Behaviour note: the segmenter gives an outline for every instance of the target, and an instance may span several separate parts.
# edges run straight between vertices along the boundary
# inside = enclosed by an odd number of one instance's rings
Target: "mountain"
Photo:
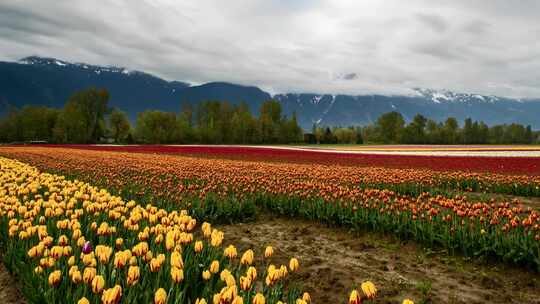
[[[249,105],[250,109],[254,114],[257,113],[260,107],[263,102],[272,99],[271,95],[256,87],[250,86],[243,86],[222,82],[213,82],[187,88],[179,92],[179,99],[180,103],[185,103],[196,104],[201,101],[208,100],[215,100],[228,101],[233,104],[237,104],[242,101]]]
[[[39,105],[61,108],[69,97],[75,92],[89,87],[108,88],[110,95],[110,105],[117,107],[127,112],[133,121],[137,113],[149,109],[156,109],[166,111],[180,111],[182,102],[189,102],[195,104],[203,100],[215,99],[220,100],[227,100],[235,104],[242,101],[248,102],[257,108],[262,102],[271,98],[269,94],[255,87],[249,87],[220,82],[210,83],[199,86],[191,86],[187,83],[178,81],[168,81],[140,71],[133,71],[123,68],[98,66],[81,63],[71,63],[53,58],[46,58],[33,56],[24,58],[17,62],[0,62],[0,112],[5,112],[8,106],[21,107],[26,104]]]
[[[342,126],[371,124],[383,113],[394,111],[400,112],[404,117],[406,121],[410,121],[418,113],[438,121],[443,121],[450,116],[455,117],[460,121],[469,117],[475,120],[482,120],[489,125],[500,124],[508,124],[516,122],[531,126],[536,129],[540,129],[540,100],[522,100],[476,94],[456,93],[445,90],[440,91],[427,89],[416,88],[410,96],[360,95],[356,96],[346,95],[289,94],[279,94],[273,97],[282,103],[286,113],[298,112],[304,115],[298,115],[299,122],[304,129],[315,123],[322,125]]]
[[[179,110],[177,92],[189,86],[188,84],[180,82],[169,82],[146,73],[114,67],[105,67],[90,65],[82,63],[70,63],[52,58],[28,57],[15,63],[7,62],[0,62],[0,104],[19,107],[25,104],[43,105],[53,107],[61,108],[72,93],[93,86],[108,89],[111,95],[112,105],[134,112],[138,112],[150,108],[169,110]]]
[[[490,125],[516,122],[530,125],[535,129],[540,129],[540,99],[523,100],[476,94],[458,93],[445,90],[435,90],[415,88],[409,96],[363,95],[294,94],[278,94],[273,96],[254,86],[244,86],[222,82],[215,82],[194,86],[178,81],[168,81],[146,73],[123,68],[98,66],[81,63],[72,63],[57,59],[33,56],[24,58],[17,62],[0,62],[0,112],[5,112],[8,105],[20,107],[26,104],[40,105],[61,108],[70,95],[79,90],[93,86],[108,89],[111,96],[110,105],[118,107],[128,113],[131,119],[135,120],[137,113],[149,109],[155,109],[167,111],[178,111],[183,103],[190,103],[194,105],[204,100],[225,100],[235,104],[244,101],[249,105],[252,112],[256,113],[263,101],[273,98],[281,103],[285,114],[297,113],[299,124],[308,131],[314,123],[332,126],[366,125],[374,122],[381,114],[391,111],[399,111],[408,122],[418,113],[441,122],[451,115],[461,121],[468,117],[477,120],[482,120]]]

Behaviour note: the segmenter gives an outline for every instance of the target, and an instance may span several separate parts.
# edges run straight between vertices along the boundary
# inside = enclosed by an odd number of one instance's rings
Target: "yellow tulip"
[[[366,281],[361,284],[361,288],[366,297],[371,299],[375,297],[377,292],[377,290],[374,284],[370,281]]]
[[[250,266],[247,271],[246,274],[251,280],[252,281],[254,281],[257,277],[257,272],[255,268],[255,267]]]
[[[83,272],[83,281],[87,284],[91,284],[92,281],[96,275],[96,269],[92,267],[86,267]]]
[[[105,281],[103,277],[104,276],[98,275],[94,277],[91,284],[93,293],[98,294],[102,292],[105,285]]]
[[[102,300],[102,304],[118,304],[122,296],[122,288],[120,285],[116,285],[112,288],[111,288],[104,290],[101,299]]]
[[[357,290],[355,288],[351,293],[349,299],[349,304],[361,304],[361,299],[359,294]]]
[[[237,252],[236,248],[232,245],[229,245],[224,251],[224,255],[230,259],[232,259],[236,257],[237,256]]]
[[[254,258],[254,254],[253,250],[249,249],[243,255],[240,262],[244,265],[252,265]]]
[[[219,270],[219,261],[215,260],[211,263],[209,271],[214,274],[218,272]]]
[[[48,281],[49,285],[55,287],[60,283],[61,279],[61,271],[59,270],[55,270],[57,271],[54,271],[49,274]]]
[[[203,248],[203,242],[201,241],[197,241],[196,243],[195,241],[194,250],[197,254],[198,253],[202,252]]]
[[[213,247],[217,247],[220,246],[223,240],[224,236],[223,232],[222,232],[215,229],[212,231],[211,238],[211,244]]]
[[[172,267],[171,270],[171,277],[172,279],[175,283],[179,283],[183,281],[184,277],[183,269],[178,268],[174,267]]]
[[[265,258],[269,258],[273,255],[274,251],[272,246],[267,246],[265,250],[265,253],[264,254]]]
[[[291,258],[289,264],[289,268],[291,272],[296,272],[299,268],[299,263],[297,259],[295,258]]]
[[[68,266],[73,266],[75,263],[75,256],[71,256],[68,260]]]
[[[233,301],[232,300],[231,304],[243,304],[244,302],[243,303],[243,298],[239,296],[235,297]]]
[[[95,249],[95,254],[98,258],[101,264],[107,264],[109,260],[113,250],[111,247],[102,245],[97,245]]]
[[[311,303],[311,298],[308,292],[304,292],[302,296],[302,300],[306,302],[307,303]]]
[[[82,280],[82,276],[80,271],[78,269],[71,274],[71,279],[74,284],[77,284],[81,282]]]
[[[158,272],[160,269],[162,265],[162,259],[158,258],[152,258],[150,262],[150,268],[151,272]]]
[[[172,267],[183,269],[184,266],[183,263],[182,255],[179,252],[175,251],[171,254],[170,261],[170,263]]]
[[[255,304],[265,304],[265,298],[261,293],[257,293],[253,299],[252,303]]]
[[[167,299],[167,295],[166,291],[162,288],[160,288],[155,292],[154,299],[154,304],[165,304]]]
[[[34,269],[34,273],[39,274],[43,273],[43,269],[42,267],[38,265],[38,267],[37,265]]]
[[[250,277],[241,276],[240,279],[240,288],[245,291],[249,290],[251,287],[252,282],[250,278]]]
[[[404,299],[406,300],[403,300],[402,304],[414,304],[414,302],[413,301],[409,299]]]
[[[77,304],[90,304],[89,300],[85,297],[82,297],[82,298],[78,300]]]
[[[202,276],[205,281],[209,280],[211,276],[211,275],[210,271],[206,270],[204,272],[203,270]]]
[[[120,249],[122,247],[124,240],[121,238],[117,238],[115,241],[115,245],[117,249]]]
[[[130,286],[132,286],[137,283],[140,276],[140,271],[138,266],[130,266],[128,269],[127,280],[127,284]]]

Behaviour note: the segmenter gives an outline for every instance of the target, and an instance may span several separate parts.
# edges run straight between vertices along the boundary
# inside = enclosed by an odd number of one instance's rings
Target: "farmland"
[[[535,303],[540,286],[537,280],[540,269],[540,164],[535,157],[438,157],[345,153],[322,153],[315,151],[242,147],[166,146],[25,146],[0,148],[3,196],[0,205],[1,245],[5,264],[21,282],[21,290],[30,301],[60,302],[64,299],[86,297],[90,303],[147,302],[158,299],[166,303],[192,303],[203,298],[212,303],[216,294],[227,304],[240,297],[244,303],[259,303],[261,296],[269,303],[283,302],[345,303],[352,291],[366,303],[400,303],[408,297],[419,303]],[[211,270],[215,260],[222,266],[205,280],[202,273]],[[132,281],[131,267],[137,267],[141,280]],[[372,300],[371,281],[377,286],[378,294]],[[34,286],[48,292],[36,295],[31,290]],[[78,270],[83,282],[72,279]],[[129,254],[123,266],[115,264]],[[94,276],[84,277],[87,268]],[[86,242],[92,249],[85,253]]]

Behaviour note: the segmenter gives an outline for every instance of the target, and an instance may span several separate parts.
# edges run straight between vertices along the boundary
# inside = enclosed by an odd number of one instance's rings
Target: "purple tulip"
[[[91,245],[89,241],[86,241],[83,246],[82,248],[82,252],[85,254],[88,254],[92,252],[93,250]]]

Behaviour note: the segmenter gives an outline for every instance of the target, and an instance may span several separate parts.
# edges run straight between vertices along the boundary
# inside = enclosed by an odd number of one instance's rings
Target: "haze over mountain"
[[[125,110],[133,121],[137,113],[149,109],[168,111],[179,111],[184,103],[196,104],[205,100],[221,100],[237,104],[243,101],[247,103],[253,113],[257,112],[260,105],[263,101],[273,98],[281,102],[285,114],[297,113],[300,126],[307,130],[314,124],[334,126],[364,125],[374,122],[383,112],[398,111],[409,121],[417,112],[436,120],[443,120],[452,115],[461,121],[468,117],[477,120],[483,120],[489,125],[511,123],[515,122],[531,126],[536,129],[540,129],[540,101],[531,99],[525,100],[465,93],[456,93],[444,90],[440,91],[418,88],[411,90],[411,95],[365,95],[297,94],[289,93],[272,95],[254,86],[245,86],[222,82],[213,82],[195,86],[181,81],[168,81],[144,72],[109,66],[98,66],[81,63],[72,63],[58,59],[33,56],[24,58],[16,62],[0,62],[0,111],[5,112],[8,106],[22,107],[27,104],[47,106],[61,108],[69,96],[75,92],[92,86],[108,89],[111,95],[110,105]]]

